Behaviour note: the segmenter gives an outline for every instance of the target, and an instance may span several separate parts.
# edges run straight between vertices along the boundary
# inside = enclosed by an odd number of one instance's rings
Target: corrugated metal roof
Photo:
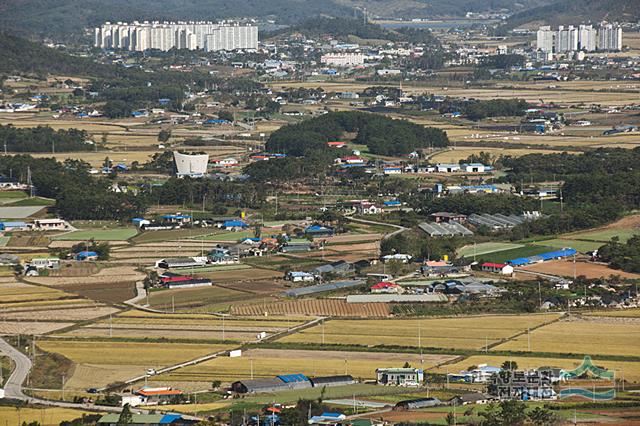
[[[305,381],[309,381],[309,380],[305,375],[301,374],[289,374],[285,375],[278,375],[277,377],[285,383],[301,382]]]

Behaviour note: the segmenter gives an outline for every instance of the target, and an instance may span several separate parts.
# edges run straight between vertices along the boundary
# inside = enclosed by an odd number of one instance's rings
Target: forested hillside
[[[462,17],[469,11],[479,11],[506,9],[515,12],[548,3],[548,0],[531,0],[527,2],[519,2],[515,0],[460,0],[438,1],[416,0],[287,0],[240,0],[231,2],[218,0],[140,0],[133,2],[121,0],[0,0],[0,28],[13,30],[19,34],[40,37],[52,37],[59,40],[86,37],[84,30],[108,21],[155,20],[216,20],[225,18],[246,17],[273,18],[279,23],[292,24],[314,16],[323,15],[341,17],[358,15],[361,8],[366,8],[371,16],[414,18],[419,17]]]
[[[584,22],[596,22],[600,20],[634,22],[640,20],[640,1],[636,0],[563,0],[547,5],[538,7],[513,15],[502,29],[502,31],[532,23],[538,24],[542,22],[552,25],[567,24],[578,24]]]

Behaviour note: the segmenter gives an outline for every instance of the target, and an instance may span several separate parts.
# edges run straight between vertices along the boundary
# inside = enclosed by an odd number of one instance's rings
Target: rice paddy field
[[[458,250],[458,255],[461,257],[471,257],[475,254],[476,256],[509,250],[520,249],[518,248],[524,247],[524,244],[520,244],[497,242],[487,242],[474,245],[468,245],[463,247]]]
[[[154,380],[165,382],[208,382],[217,379],[227,384],[237,380],[272,377],[281,374],[301,373],[310,377],[349,374],[358,379],[375,379],[375,368],[394,367],[402,367],[406,362],[416,367],[429,368],[441,363],[450,361],[456,357],[447,355],[432,355],[426,354],[422,357],[418,354],[320,351],[264,349],[252,349],[243,353],[241,357],[221,357],[176,371],[154,377]]]
[[[122,241],[134,237],[139,232],[134,228],[118,228],[114,229],[92,229],[82,230],[61,234],[53,237],[53,240],[61,240],[80,241],[92,239],[98,241]]]
[[[12,406],[0,406],[0,422],[6,425],[22,425],[23,423],[30,424],[34,422],[42,426],[57,426],[64,421],[68,421],[82,417],[83,414],[93,414],[89,412],[71,409],[55,407],[39,408],[32,407],[26,408],[25,407],[19,408]]]
[[[160,368],[226,349],[228,345],[216,344],[163,343],[133,342],[129,341],[65,340],[40,340],[37,344],[41,350],[57,353],[71,360],[75,365],[73,374],[67,381],[66,388],[70,390],[81,390],[91,387],[100,387],[116,381],[127,379],[134,376],[143,374],[149,368]]]
[[[247,318],[225,317],[210,315],[164,315],[156,314],[145,316],[137,316],[136,310],[128,315],[119,315],[111,318],[89,324],[83,327],[72,330],[65,334],[69,336],[94,337],[137,338],[163,338],[169,340],[193,339],[200,340],[221,340],[233,342],[243,342],[255,340],[257,333],[265,332],[269,335],[287,330],[291,328],[304,323],[306,319],[286,318]]]
[[[560,314],[549,314],[547,315],[521,315],[487,316],[429,319],[391,319],[369,320],[332,320],[323,325],[319,325],[285,337],[279,340],[283,342],[322,343],[324,333],[324,342],[329,344],[382,345],[392,345],[430,348],[483,349],[487,345],[495,344],[527,329],[558,319]]]
[[[531,351],[558,353],[565,353],[570,352],[579,355],[618,355],[637,356],[640,345],[640,320],[633,318],[586,318],[582,320],[562,320],[531,331]],[[528,351],[528,336],[524,334],[512,340],[494,347],[495,350]]]

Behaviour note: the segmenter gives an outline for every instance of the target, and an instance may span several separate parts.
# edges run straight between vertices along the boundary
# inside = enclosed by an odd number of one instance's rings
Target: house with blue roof
[[[98,253],[94,251],[80,251],[74,255],[74,259],[78,261],[87,261],[98,260]]]
[[[222,227],[226,230],[234,230],[232,231],[242,230],[248,228],[249,226],[248,224],[241,220],[227,220],[222,223]]]
[[[3,221],[5,222],[0,222],[0,230],[5,231],[13,231],[28,230],[29,227],[27,223],[23,221]]]
[[[334,234],[334,229],[317,224],[306,227],[303,234],[314,237],[331,236]]]
[[[198,423],[200,420],[188,418],[180,414],[132,414],[130,425],[149,426],[172,425],[190,425]],[[118,426],[119,422],[120,413],[111,413],[103,416],[98,420],[98,425],[105,426]]]

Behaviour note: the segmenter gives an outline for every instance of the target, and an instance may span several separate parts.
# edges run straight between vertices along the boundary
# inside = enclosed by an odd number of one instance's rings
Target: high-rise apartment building
[[[555,35],[555,31],[551,30],[551,26],[541,26],[537,32],[537,50],[540,50],[546,53],[549,52],[553,52],[554,48]]]
[[[174,48],[191,50],[204,49],[208,51],[231,50],[245,50],[258,49],[258,29],[255,25],[235,23],[189,22],[146,22],[120,23],[113,24],[108,22],[94,30],[94,46],[102,48],[111,48],[135,51],[142,51],[152,49],[167,51]]]
[[[622,28],[616,24],[612,24],[602,23],[597,29],[590,25],[580,25],[579,27],[569,26],[559,26],[557,31],[552,30],[550,26],[540,26],[536,35],[536,49],[544,53],[568,53],[578,51],[592,52],[598,50],[622,50]]]

